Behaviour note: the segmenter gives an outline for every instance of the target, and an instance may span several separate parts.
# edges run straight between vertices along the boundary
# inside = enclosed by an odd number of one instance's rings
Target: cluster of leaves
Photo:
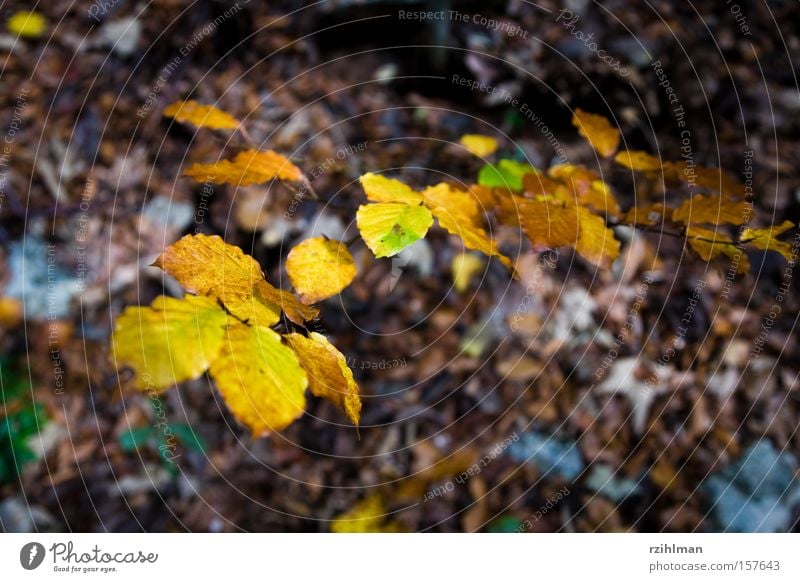
[[[180,299],[159,296],[149,307],[130,307],[117,319],[113,342],[117,365],[133,368],[139,389],[160,391],[209,371],[232,414],[257,436],[286,427],[305,411],[305,389],[336,404],[357,426],[361,407],[359,390],[343,355],[319,333],[300,333],[319,312],[311,305],[337,294],[354,280],[358,270],[346,243],[321,237],[305,240],[291,250],[284,264],[296,294],[269,285],[256,261],[217,236],[189,235],[166,249],[154,264],[176,279],[190,295]],[[369,203],[359,206],[356,217],[361,238],[377,258],[393,256],[425,236],[434,223],[462,240],[464,247],[496,258],[514,273],[512,260],[501,253],[492,235],[492,221],[524,231],[534,249],[570,247],[592,264],[607,268],[621,253],[614,227],[648,228],[684,237],[693,250],[706,261],[724,254],[736,260],[740,273],[749,269],[742,246],[776,251],[793,260],[792,247],[776,238],[794,225],[790,222],[763,229],[740,228],[735,237],[724,228],[741,227],[751,218],[752,204],[746,200],[744,186],[718,169],[690,166],[685,162],[664,162],[642,151],[618,151],[621,135],[606,118],[577,110],[572,122],[600,156],[641,174],[646,182],[660,181],[665,188],[699,187],[704,191],[670,206],[664,201],[639,203],[624,211],[611,186],[594,169],[566,163],[541,171],[525,163],[503,158],[482,167],[475,185],[461,187],[442,182],[418,191],[398,180],[370,172],[359,179]],[[198,181],[244,185],[265,183],[275,179],[308,184],[300,169],[279,153],[251,149],[239,153],[232,159],[190,166],[184,174]],[[210,129],[246,131],[238,120],[214,107],[187,100],[170,105],[164,113],[179,121]],[[482,158],[499,149],[496,138],[465,134],[460,142],[464,149]],[[465,258],[453,266],[459,289],[477,264]]]
[[[43,406],[31,399],[30,385],[19,375],[9,370],[5,362],[1,362],[0,368],[4,373],[2,379],[2,401],[0,401],[0,484],[10,482],[18,478],[25,464],[38,458],[29,443],[41,430],[47,421]]]

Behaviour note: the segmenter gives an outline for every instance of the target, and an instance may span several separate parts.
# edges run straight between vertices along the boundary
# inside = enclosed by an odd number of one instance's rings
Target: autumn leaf
[[[373,494],[355,504],[346,512],[336,517],[331,524],[331,531],[335,533],[375,533],[400,531],[399,525],[393,522],[387,522],[387,511],[381,498],[378,494]]]
[[[595,211],[615,217],[619,216],[621,212],[619,205],[610,187],[601,178],[599,174],[583,166],[568,164],[562,164],[551,167],[548,172],[550,177],[560,180],[563,185],[563,189],[557,189],[552,193],[556,197],[583,206],[592,207]],[[564,189],[570,193],[562,198]]]
[[[484,268],[484,262],[480,257],[470,253],[460,253],[452,258],[451,269],[455,291],[462,293],[468,289],[473,278],[478,273]]]
[[[609,269],[611,265],[618,257],[620,252],[620,242],[615,238],[613,230],[607,227],[603,218],[593,213],[585,207],[577,207],[579,222],[579,236],[574,248],[582,257],[594,264]]]
[[[633,225],[652,226],[663,222],[665,209],[664,204],[660,203],[645,205],[638,205],[629,209],[622,220],[623,223]]]
[[[420,239],[424,237],[433,222],[433,217],[430,211],[425,207],[399,203],[378,203],[360,206],[357,215],[357,225],[364,241],[377,258],[393,256]]]
[[[720,196],[706,196],[698,194],[691,198],[684,200],[682,204],[672,212],[672,220],[686,224],[726,224],[741,225],[748,219],[750,212],[747,202],[741,201],[737,202],[724,199]]]
[[[357,426],[360,418],[361,404],[358,386],[354,380],[352,371],[348,365],[343,354],[330,343],[325,336],[315,332],[311,332],[308,337],[295,333],[284,336],[299,358],[301,365],[307,373],[310,391],[315,395],[329,400],[345,413],[352,423]]]
[[[579,222],[577,209],[575,205],[549,200],[539,200],[517,199],[518,217],[519,223],[534,247],[554,248],[566,246],[574,247],[577,242],[579,233]]]
[[[501,159],[495,164],[487,164],[479,171],[478,180],[479,185],[490,187],[506,188],[516,192],[522,191],[523,185],[523,178],[525,175],[538,172],[538,170],[529,164],[507,159]]]
[[[187,101],[178,101],[171,104],[166,107],[163,112],[164,116],[172,118],[181,123],[188,123],[200,128],[219,129],[238,129],[240,125],[239,121],[229,114],[213,106],[202,104],[194,100]]]
[[[7,22],[7,28],[11,33],[20,37],[29,38],[38,38],[44,33],[47,23],[43,15],[37,12],[31,11],[18,11],[11,16]]]
[[[710,229],[689,225],[686,230],[686,239],[688,244],[698,255],[702,260],[709,261],[721,255],[725,255],[732,259],[737,266],[737,273],[742,274],[749,272],[749,261],[745,252],[741,249],[735,246],[734,242],[726,235]]]
[[[387,178],[381,175],[372,173],[368,173],[361,176],[359,180],[366,193],[368,199],[373,202],[388,203],[405,203],[411,205],[419,205],[422,201],[422,196],[401,181],[395,179]]]
[[[305,240],[293,248],[289,253],[286,260],[286,267],[289,278],[296,291],[300,294],[301,303],[311,304],[333,296],[349,285],[356,275],[356,266],[351,254],[345,245],[338,241],[330,240],[323,237],[318,237]]]
[[[255,438],[276,431],[280,431],[302,415],[306,404],[305,391],[308,384],[308,379],[293,350],[282,343],[279,335],[268,327],[247,325],[232,321],[227,329],[219,357],[211,364],[210,372],[224,401],[238,421],[250,429]]]
[[[276,178],[281,180],[298,181],[303,180],[303,175],[300,169],[283,156],[273,151],[246,150],[236,155],[233,160],[222,160],[209,164],[194,164],[183,173],[199,182],[227,183],[237,186],[245,186],[255,184],[262,184]]]
[[[495,138],[488,136],[476,134],[465,134],[460,139],[459,143],[467,149],[472,154],[479,157],[486,157],[494,153],[498,148],[498,142]]]
[[[425,189],[422,194],[425,203],[437,219],[440,226],[450,233],[461,238],[466,248],[479,251],[487,255],[496,257],[507,267],[511,268],[511,260],[500,253],[495,242],[491,239],[482,225],[483,220],[481,211],[473,195],[468,192],[455,190],[445,182]]]
[[[199,377],[221,352],[227,315],[213,299],[188,295],[183,300],[159,295],[149,307],[129,307],[116,319],[112,342],[112,353],[118,368],[129,367],[135,372],[135,384],[141,390],[162,390],[181,382]]]
[[[186,236],[167,248],[153,264],[172,276],[190,293],[218,298],[231,313],[238,318],[256,325],[271,326],[280,320],[281,308],[270,296],[269,290],[263,287],[264,280],[260,266],[253,258],[245,254],[239,247],[225,243],[221,237],[199,234]]]
[[[617,153],[615,161],[621,165],[633,170],[646,171],[653,171],[662,169],[662,161],[658,158],[642,151],[625,151]]]
[[[578,130],[580,135],[589,141],[590,145],[603,157],[608,157],[614,154],[619,144],[620,138],[620,133],[618,129],[612,126],[610,122],[603,116],[586,112],[577,107],[573,116],[572,123]]]
[[[777,237],[795,226],[791,221],[785,221],[779,225],[775,225],[762,229],[743,228],[739,238],[740,242],[748,244],[758,249],[778,252],[788,260],[791,261],[795,260],[796,248],[791,244],[787,242],[777,240]]]

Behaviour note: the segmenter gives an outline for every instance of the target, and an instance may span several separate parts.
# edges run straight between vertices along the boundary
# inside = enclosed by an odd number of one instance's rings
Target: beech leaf
[[[787,242],[777,240],[777,237],[795,226],[791,221],[785,221],[779,225],[775,225],[762,229],[758,229],[744,228],[740,235],[740,242],[746,243],[760,250],[768,250],[778,252],[788,260],[791,261],[795,260],[796,250],[793,245]]]
[[[433,217],[427,207],[398,203],[379,203],[360,206],[357,215],[357,224],[362,237],[377,258],[393,256],[420,239],[424,237],[433,222]]]
[[[615,153],[619,144],[620,138],[620,133],[618,129],[612,126],[608,119],[600,115],[589,113],[584,111],[579,108],[576,108],[573,116],[572,123],[578,130],[580,135],[589,141],[590,145],[603,157],[609,157]]]
[[[422,196],[401,181],[372,173],[368,173],[361,176],[359,180],[369,200],[373,202],[389,203],[393,202],[417,205],[422,202]]]
[[[301,303],[309,304],[324,300],[337,294],[351,283],[357,271],[353,257],[345,245],[338,241],[318,237],[305,240],[293,248],[289,253],[286,260],[286,267],[289,278],[296,291],[300,294]]]
[[[281,180],[298,181],[303,180],[303,175],[300,169],[283,156],[273,151],[246,150],[237,154],[233,160],[221,160],[217,162],[208,164],[194,164],[183,173],[199,182],[227,183],[237,186],[245,186],[255,184],[262,184],[276,178]]]
[[[179,122],[191,124],[197,127],[213,129],[238,129],[240,125],[239,121],[229,114],[213,106],[202,104],[194,100],[175,102],[167,106],[163,112],[164,116],[172,118]]]

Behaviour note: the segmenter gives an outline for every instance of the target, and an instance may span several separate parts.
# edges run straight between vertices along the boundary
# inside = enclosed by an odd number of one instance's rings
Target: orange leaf
[[[596,114],[588,113],[578,108],[576,108],[572,121],[573,126],[577,128],[581,136],[588,140],[591,145],[601,156],[608,157],[614,154],[617,149],[620,139],[620,133],[618,129],[612,126],[610,122],[604,117]]]
[[[632,170],[647,171],[661,170],[662,164],[660,159],[645,152],[641,151],[625,151],[617,154],[615,158],[616,162]]]
[[[165,108],[163,113],[166,117],[170,117],[181,123],[188,123],[202,128],[217,129],[238,129],[240,123],[237,119],[225,112],[213,106],[201,104],[194,100],[174,102]]]
[[[639,205],[629,209],[622,220],[625,224],[651,226],[663,222],[665,206],[661,203],[655,203],[648,205]]]
[[[697,194],[692,198],[686,200],[677,208],[673,211],[672,220],[686,224],[729,224],[740,225],[747,221],[751,211],[749,206],[745,201],[735,202],[726,200],[719,196],[706,196]]]
[[[620,249],[620,242],[615,238],[613,230],[607,227],[603,218],[594,214],[585,207],[578,207],[577,210],[580,223],[579,237],[575,246],[576,251],[587,260],[598,266],[609,268],[619,255]]]
[[[283,156],[271,150],[266,151],[249,150],[238,153],[233,160],[223,160],[210,164],[194,164],[183,173],[199,182],[209,181],[216,183],[225,183],[240,186],[265,183],[275,178],[283,180],[298,181],[304,179],[300,169]]]

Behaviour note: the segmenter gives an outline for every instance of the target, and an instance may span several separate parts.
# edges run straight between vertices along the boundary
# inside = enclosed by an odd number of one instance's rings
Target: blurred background
[[[2,2],[0,145],[0,529],[4,531],[513,531],[793,531],[800,519],[797,288],[792,266],[775,253],[752,253],[750,274],[729,280],[726,263],[706,263],[688,254],[679,238],[622,232],[623,253],[612,269],[597,269],[567,250],[520,254],[518,282],[498,263],[481,258],[474,276],[454,289],[453,260],[462,252],[460,241],[440,229],[392,260],[375,260],[363,244],[352,247],[360,272],[348,290],[324,303],[318,325],[347,357],[365,397],[358,433],[329,403],[313,398],[306,415],[280,434],[255,440],[231,418],[207,377],[152,398],[137,392],[109,360],[109,334],[121,310],[182,289],[150,265],[163,248],[187,233],[219,234],[258,259],[272,284],[288,286],[282,260],[290,247],[310,236],[353,238],[355,210],[365,200],[356,179],[367,171],[385,171],[419,188],[446,179],[473,182],[482,163],[452,145],[466,132],[500,137],[504,155],[543,168],[566,161],[602,171],[625,207],[634,201],[631,173],[603,167],[570,123],[574,107],[605,115],[621,128],[625,147],[679,160],[689,142],[695,163],[724,169],[753,188],[756,211],[768,224],[800,220],[800,127],[797,62],[800,51],[796,2],[468,1],[324,1],[316,3],[200,0]],[[187,164],[214,159],[232,145],[214,132],[196,132],[162,117],[164,106],[184,98],[214,104],[244,121],[253,140],[292,158],[309,177],[322,202],[300,199],[286,186],[205,187],[180,177]],[[675,334],[700,281],[704,286],[685,334]],[[525,246],[511,229],[496,233],[504,249]],[[622,328],[629,329],[623,346],[613,344]],[[178,440],[166,450],[166,427]]]

